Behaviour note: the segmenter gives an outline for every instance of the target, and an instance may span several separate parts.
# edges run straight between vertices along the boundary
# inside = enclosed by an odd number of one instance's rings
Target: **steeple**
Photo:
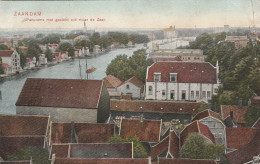
[[[84,20],[84,25],[83,32],[86,33],[87,29],[85,21]]]

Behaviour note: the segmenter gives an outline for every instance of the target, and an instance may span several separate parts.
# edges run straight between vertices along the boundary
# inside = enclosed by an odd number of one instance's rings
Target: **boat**
[[[97,69],[94,67],[92,67],[88,69],[87,68],[86,73],[91,73],[95,71]]]

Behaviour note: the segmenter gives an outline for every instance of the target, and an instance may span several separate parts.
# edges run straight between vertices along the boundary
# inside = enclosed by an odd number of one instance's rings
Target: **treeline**
[[[213,96],[212,105],[213,110],[220,112],[220,105],[238,105],[238,101],[241,100],[243,105],[248,105],[248,101],[255,93],[260,94],[260,70],[260,42],[254,42],[254,43],[250,40],[246,47],[238,49],[236,49],[234,43],[226,42],[224,40],[227,33],[213,34],[209,34],[205,33],[197,37],[195,41],[191,42],[188,48],[197,49],[202,49],[207,57],[206,60],[207,61],[214,65],[215,65],[218,60],[220,68],[219,77],[223,86],[218,90],[218,94],[215,96]],[[260,112],[256,113],[253,113],[259,116]]]

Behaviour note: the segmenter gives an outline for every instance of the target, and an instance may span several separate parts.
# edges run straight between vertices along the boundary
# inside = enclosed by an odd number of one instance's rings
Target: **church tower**
[[[84,20],[84,25],[83,32],[86,33],[87,31],[87,29],[85,21]]]

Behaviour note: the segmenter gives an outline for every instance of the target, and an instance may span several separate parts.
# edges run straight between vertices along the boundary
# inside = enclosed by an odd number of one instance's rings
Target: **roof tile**
[[[245,115],[248,109],[248,106],[243,106],[242,108],[238,108],[240,107],[236,105],[221,105],[221,114],[223,119],[227,118],[230,114],[232,110],[233,114],[233,120],[237,123],[241,123],[241,124],[245,123],[244,119],[244,115]]]

